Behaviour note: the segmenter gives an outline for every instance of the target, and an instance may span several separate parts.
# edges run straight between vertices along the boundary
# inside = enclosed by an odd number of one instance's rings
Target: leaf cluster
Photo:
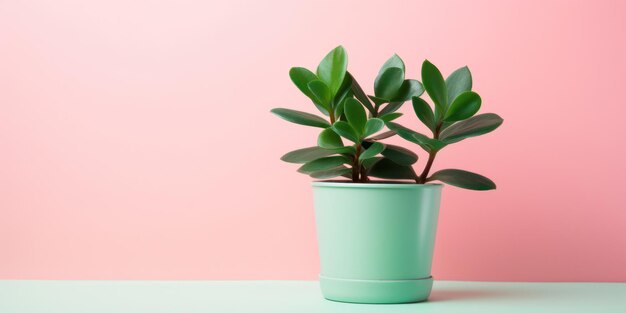
[[[482,175],[458,169],[444,169],[429,175],[431,167],[438,152],[450,144],[491,132],[501,125],[503,121],[498,115],[491,113],[477,114],[483,101],[477,92],[472,91],[472,78],[468,67],[461,67],[444,79],[438,68],[426,59],[422,64],[421,81],[405,78],[405,65],[401,58],[395,54],[382,65],[374,82],[374,95],[367,95],[353,76],[347,71],[348,59],[344,48],[340,45],[327,54],[319,64],[315,73],[299,66],[290,69],[289,76],[298,89],[307,96],[323,116],[284,108],[275,108],[271,112],[290,122],[302,125],[322,128],[317,140],[317,145],[292,151],[280,158],[285,162],[301,164],[298,171],[317,179],[344,177],[354,182],[368,183],[371,177],[386,179],[411,180],[417,183],[424,183],[437,180],[458,187],[475,190],[486,190],[495,189],[495,183]],[[396,111],[409,99],[419,120],[433,133],[431,137],[394,122],[402,114]],[[397,134],[402,138],[417,145],[429,155],[423,171],[418,175],[412,166],[419,160],[416,153],[403,147],[384,143],[381,141]],[[422,96],[425,92],[433,103],[432,107]]]

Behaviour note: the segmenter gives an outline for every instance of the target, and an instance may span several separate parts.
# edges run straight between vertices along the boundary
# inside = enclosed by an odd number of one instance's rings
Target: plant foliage
[[[323,116],[284,108],[274,108],[271,112],[289,122],[307,126],[322,128],[317,139],[317,145],[288,152],[280,159],[286,162],[302,164],[297,171],[318,179],[345,177],[353,182],[367,183],[372,177],[384,179],[411,180],[419,184],[436,181],[471,190],[489,190],[497,188],[494,182],[482,175],[458,169],[443,169],[429,175],[436,155],[447,146],[465,139],[489,133],[499,127],[503,121],[498,115],[491,113],[477,114],[482,104],[481,96],[472,90],[472,76],[468,67],[459,68],[445,79],[438,68],[427,60],[422,63],[421,81],[405,78],[405,64],[399,56],[394,54],[382,65],[374,82],[373,95],[368,95],[348,71],[348,59],[345,49],[339,45],[324,57],[314,72],[302,67],[292,67],[288,74],[296,87],[309,99]],[[394,122],[403,114],[397,112],[406,101],[411,101],[414,113],[432,134],[428,136]],[[418,155],[406,148],[381,142],[395,134],[425,150],[428,157],[421,174],[417,174],[412,166],[418,161]],[[422,97],[425,92],[430,99],[432,106]]]

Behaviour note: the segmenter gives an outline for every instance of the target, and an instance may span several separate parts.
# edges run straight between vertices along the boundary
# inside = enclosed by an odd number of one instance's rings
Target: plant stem
[[[372,117],[377,118],[379,114],[380,105],[379,103],[375,103],[374,106],[374,111],[372,115]]]
[[[355,154],[352,166],[352,181],[355,183],[359,182],[360,166],[359,161],[359,157],[361,153],[361,146],[359,143],[356,147],[356,154]]]
[[[436,127],[434,132],[433,133],[433,138],[435,139],[439,139],[440,131],[441,133],[441,128],[443,123],[441,121]]]
[[[427,178],[430,171],[435,158],[438,151],[430,151],[429,153],[429,157],[426,164],[425,168],[416,180],[417,184],[422,184],[426,183]],[[438,140],[442,125],[442,122],[439,122],[433,132],[433,138]]]
[[[365,183],[369,181],[366,170],[364,166],[361,166],[360,169],[360,176],[361,174],[360,181],[363,183]]]
[[[433,163],[436,155],[438,151],[433,151],[429,153],[429,157],[425,167],[423,171],[420,175],[415,181],[419,184],[423,184],[425,183]]]

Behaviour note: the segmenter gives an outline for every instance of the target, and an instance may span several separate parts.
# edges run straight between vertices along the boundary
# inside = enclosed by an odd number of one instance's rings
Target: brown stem
[[[417,183],[421,184],[425,183],[435,158],[437,151],[434,151],[429,154],[429,157],[425,167],[423,171],[418,178]]]
[[[442,125],[442,122],[440,122],[436,127],[435,132],[434,130],[433,135],[434,139],[438,139],[439,137]]]
[[[379,103],[375,103],[374,106],[374,111],[372,115],[372,117],[377,118],[379,114],[380,105]]]
[[[366,183],[370,180],[369,179],[367,175],[367,172],[364,166],[361,166],[360,169],[360,175],[361,175],[360,180],[362,183]]]
[[[359,162],[359,157],[361,153],[361,146],[360,144],[356,146],[356,154],[355,154],[352,166],[352,179],[354,183],[359,182],[360,167]]]
[[[426,164],[425,168],[416,180],[418,184],[425,184],[427,179],[436,155],[438,151],[432,151],[429,153],[429,157]],[[433,132],[433,138],[438,140],[442,125],[441,121],[436,127],[436,128]]]

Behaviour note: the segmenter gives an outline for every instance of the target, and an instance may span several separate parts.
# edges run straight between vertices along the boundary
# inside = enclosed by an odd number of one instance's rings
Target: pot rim
[[[440,183],[434,183],[420,184],[405,182],[396,182],[382,181],[374,183],[355,183],[351,182],[331,181],[314,181],[310,183],[314,187],[341,188],[369,189],[441,189],[444,185]]]

